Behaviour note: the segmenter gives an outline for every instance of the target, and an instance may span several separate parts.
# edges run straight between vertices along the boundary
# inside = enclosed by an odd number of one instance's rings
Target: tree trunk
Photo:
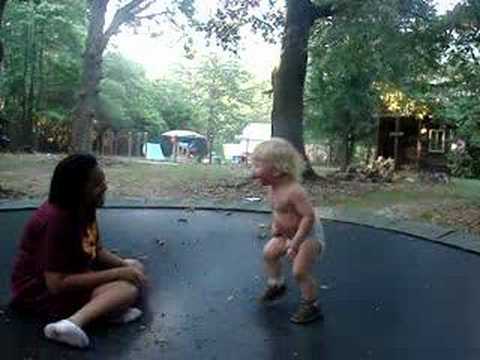
[[[344,150],[341,169],[342,171],[346,171],[351,164],[353,159],[355,143],[355,139],[354,138],[350,133],[346,133],[343,139],[342,146]]]
[[[7,1],[8,0],[0,0],[0,30],[2,27],[2,23],[3,15]],[[2,40],[0,38],[0,69],[1,71],[4,55],[4,48]]]
[[[373,145],[371,144],[367,144],[366,152],[364,161],[365,165],[368,165],[372,156],[373,150]]]
[[[213,155],[212,153],[213,151],[214,137],[210,131],[207,131],[207,142],[208,142],[207,146],[209,163],[211,166],[213,162]]]
[[[32,139],[32,130],[30,102],[30,92],[32,85],[31,63],[33,59],[31,55],[32,47],[32,42],[33,32],[29,24],[24,25],[24,50],[23,69],[22,84],[21,105],[22,111],[19,125],[20,127],[20,140],[21,148],[25,150],[30,150],[33,142]]]
[[[304,175],[309,177],[315,174],[306,156],[304,145],[303,131],[304,109],[303,99],[308,55],[308,43],[309,33],[314,21],[313,6],[309,0],[287,0],[287,10],[286,25],[279,68],[273,75],[273,93],[272,128],[272,136],[281,137],[291,142],[308,163]]]
[[[215,132],[214,127],[215,121],[214,117],[216,116],[215,114],[215,110],[212,104],[210,102],[209,107],[209,114],[207,122],[207,133],[208,149],[208,153],[209,165],[212,165],[212,159],[213,143],[215,136]],[[210,98],[211,99],[217,99],[217,95],[215,89],[215,84],[211,84],[211,88],[210,86],[208,90]]]
[[[91,0],[89,3],[88,15],[89,13],[89,23],[86,47],[83,58],[83,67],[79,99],[72,115],[72,150],[75,152],[90,152],[92,147],[91,138],[92,121],[95,115],[95,105],[97,100],[102,73],[102,59],[107,40],[103,32],[105,21],[105,17],[108,1],[102,0]]]
[[[35,94],[37,58],[37,51],[36,28],[35,23],[33,23],[30,34],[30,52],[31,52],[29,60],[30,69],[29,74],[29,87],[27,95],[26,127],[26,135],[28,138],[28,145],[32,150],[36,150],[34,115],[35,111]]]
[[[332,140],[328,140],[327,160],[326,162],[327,167],[332,167],[333,161],[333,144]]]
[[[348,144],[347,163],[347,169],[353,162],[354,158],[355,140],[353,137],[350,137]]]
[[[45,110],[46,106],[46,95],[45,97],[46,89],[46,85],[44,69],[44,65],[45,61],[44,56],[44,51],[45,37],[44,26],[38,33],[37,45],[38,45],[37,57],[38,77],[37,75],[38,81],[37,93],[36,100],[36,107],[37,111]]]

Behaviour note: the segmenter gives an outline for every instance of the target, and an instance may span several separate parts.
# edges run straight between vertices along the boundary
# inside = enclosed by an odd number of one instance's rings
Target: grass
[[[470,201],[477,204],[480,204],[480,180],[468,179],[460,179],[456,178],[458,179],[453,179],[452,195],[460,199],[465,199],[466,201]]]
[[[366,193],[358,197],[339,197],[331,199],[330,204],[334,203],[339,206],[357,208],[370,208],[374,209],[400,203],[409,204],[444,201],[448,200],[463,201],[467,204],[480,204],[480,180],[462,179],[454,178],[448,185],[430,184],[430,186],[409,186],[402,184],[399,186],[393,186],[385,190],[378,190]]]
[[[243,171],[239,171],[226,166],[222,166],[216,165],[208,166],[200,164],[181,164],[177,165],[161,164],[148,164],[131,162],[133,163],[128,163],[116,164],[105,168],[106,175],[109,182],[109,188],[116,196],[137,196],[156,197],[181,195],[186,192],[192,194],[201,194],[204,189],[215,185],[220,182],[230,182],[241,181],[247,174]]]
[[[219,183],[233,183],[241,181],[246,177],[247,173],[246,169],[233,168],[228,166],[195,164],[182,164],[154,163],[123,158],[102,158],[100,162],[106,174],[110,197],[141,197],[148,198],[153,197],[157,198],[166,197],[173,198],[182,196],[186,193],[190,196],[200,195],[205,188],[212,187]],[[51,176],[55,165],[63,156],[53,156],[25,154],[0,154],[0,187],[13,191],[20,197],[45,197],[47,193]]]
[[[473,227],[480,232],[480,221],[477,225],[480,213],[480,180],[454,179],[447,185],[424,183],[413,174],[408,174],[391,184],[377,184],[339,181],[312,183],[307,186],[315,206],[327,206],[352,209],[358,209],[431,222],[444,222],[450,225],[460,224],[469,228]],[[100,161],[107,177],[109,189],[108,194],[110,198],[137,198],[167,201],[171,203],[179,203],[212,202],[226,204],[237,202],[248,196],[263,196],[264,192],[260,187],[251,183],[241,186],[235,186],[240,183],[245,184],[249,170],[244,168],[218,165],[151,163],[137,159],[115,158],[102,158]],[[47,194],[51,175],[56,164],[63,156],[48,156],[44,154],[0,154],[0,198],[44,198]],[[329,178],[336,169],[316,168],[317,173]]]

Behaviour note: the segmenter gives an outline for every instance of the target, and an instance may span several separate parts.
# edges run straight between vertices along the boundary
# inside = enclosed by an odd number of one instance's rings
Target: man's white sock
[[[276,286],[278,287],[284,285],[285,282],[283,277],[278,277],[280,278],[268,278],[267,283],[270,287]]]
[[[75,347],[84,348],[89,345],[89,339],[85,332],[77,325],[68,319],[64,319],[57,322],[52,323],[48,324],[44,327],[44,335],[49,339],[67,344]]]
[[[110,316],[108,319],[109,322],[115,324],[124,324],[135,321],[136,320],[142,316],[143,312],[139,309],[135,307],[131,307],[127,309],[127,310],[116,316]]]

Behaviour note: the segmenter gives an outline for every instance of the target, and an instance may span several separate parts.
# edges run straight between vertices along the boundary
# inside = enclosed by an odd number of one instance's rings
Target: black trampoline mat
[[[287,296],[279,303],[267,307],[256,304],[256,297],[264,288],[261,254],[265,239],[260,239],[260,224],[269,225],[270,215],[258,213],[197,210],[192,212],[167,209],[102,209],[99,222],[105,246],[129,257],[140,257],[146,265],[151,285],[147,299],[146,316],[138,322],[123,326],[94,325],[87,329],[92,345],[87,351],[77,350],[45,340],[42,335],[42,323],[4,310],[0,314],[0,332],[4,359],[326,359],[389,359],[480,359],[480,288],[479,281],[480,259],[477,255],[398,233],[336,222],[324,223],[328,249],[314,271],[320,282],[320,299],[326,320],[303,326],[291,324],[288,317],[297,307],[299,292],[292,280],[288,261],[285,267],[289,289]],[[0,226],[2,237],[0,245],[0,264],[4,270],[0,278],[0,303],[5,310],[9,294],[9,275],[17,240],[24,224],[32,211],[0,211]]]

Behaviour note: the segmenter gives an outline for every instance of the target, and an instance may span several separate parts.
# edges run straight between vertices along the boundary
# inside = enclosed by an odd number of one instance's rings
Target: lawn
[[[341,196],[330,198],[330,205],[341,208],[354,209],[360,209],[364,211],[370,211],[374,214],[384,215],[394,218],[407,219],[439,224],[480,233],[480,180],[475,180],[452,178],[449,184],[439,184],[425,183],[417,179],[415,183],[401,181],[397,181],[387,186],[355,196]]]
[[[441,202],[441,200],[460,201],[466,204],[480,205],[480,180],[475,180],[452,178],[449,184],[410,184],[402,182],[397,183],[387,188],[363,194],[363,196],[355,198],[347,197],[340,197],[335,200],[337,205],[341,206],[374,208],[381,207],[390,204],[402,203],[406,204],[419,205],[430,202]]]
[[[452,179],[449,184],[436,184],[422,180],[414,173],[400,173],[393,183],[380,184],[335,180],[334,169],[315,168],[326,180],[305,183],[315,206],[324,206],[345,209],[356,209],[393,217],[431,222],[473,231],[480,233],[480,180]],[[128,198],[157,199],[173,203],[194,203],[198,202],[223,203],[235,203],[247,197],[264,197],[265,193],[264,189],[248,180],[249,169],[223,165],[153,163],[139,159],[117,158],[101,158],[100,161],[105,171],[108,181],[110,198]],[[0,154],[0,199],[44,198],[47,194],[50,178],[55,165],[62,157],[58,155],[32,154]]]
[[[181,199],[187,197],[203,197],[212,196],[217,199],[221,194],[221,187],[234,186],[238,183],[247,181],[248,169],[216,165],[159,163],[125,158],[101,158],[100,162],[106,174],[109,190],[109,196],[116,198],[132,197],[137,198],[160,198]],[[59,155],[0,154],[0,189],[3,189],[3,195],[0,191],[0,198],[40,198],[47,196],[49,183],[55,165],[63,157]]]

